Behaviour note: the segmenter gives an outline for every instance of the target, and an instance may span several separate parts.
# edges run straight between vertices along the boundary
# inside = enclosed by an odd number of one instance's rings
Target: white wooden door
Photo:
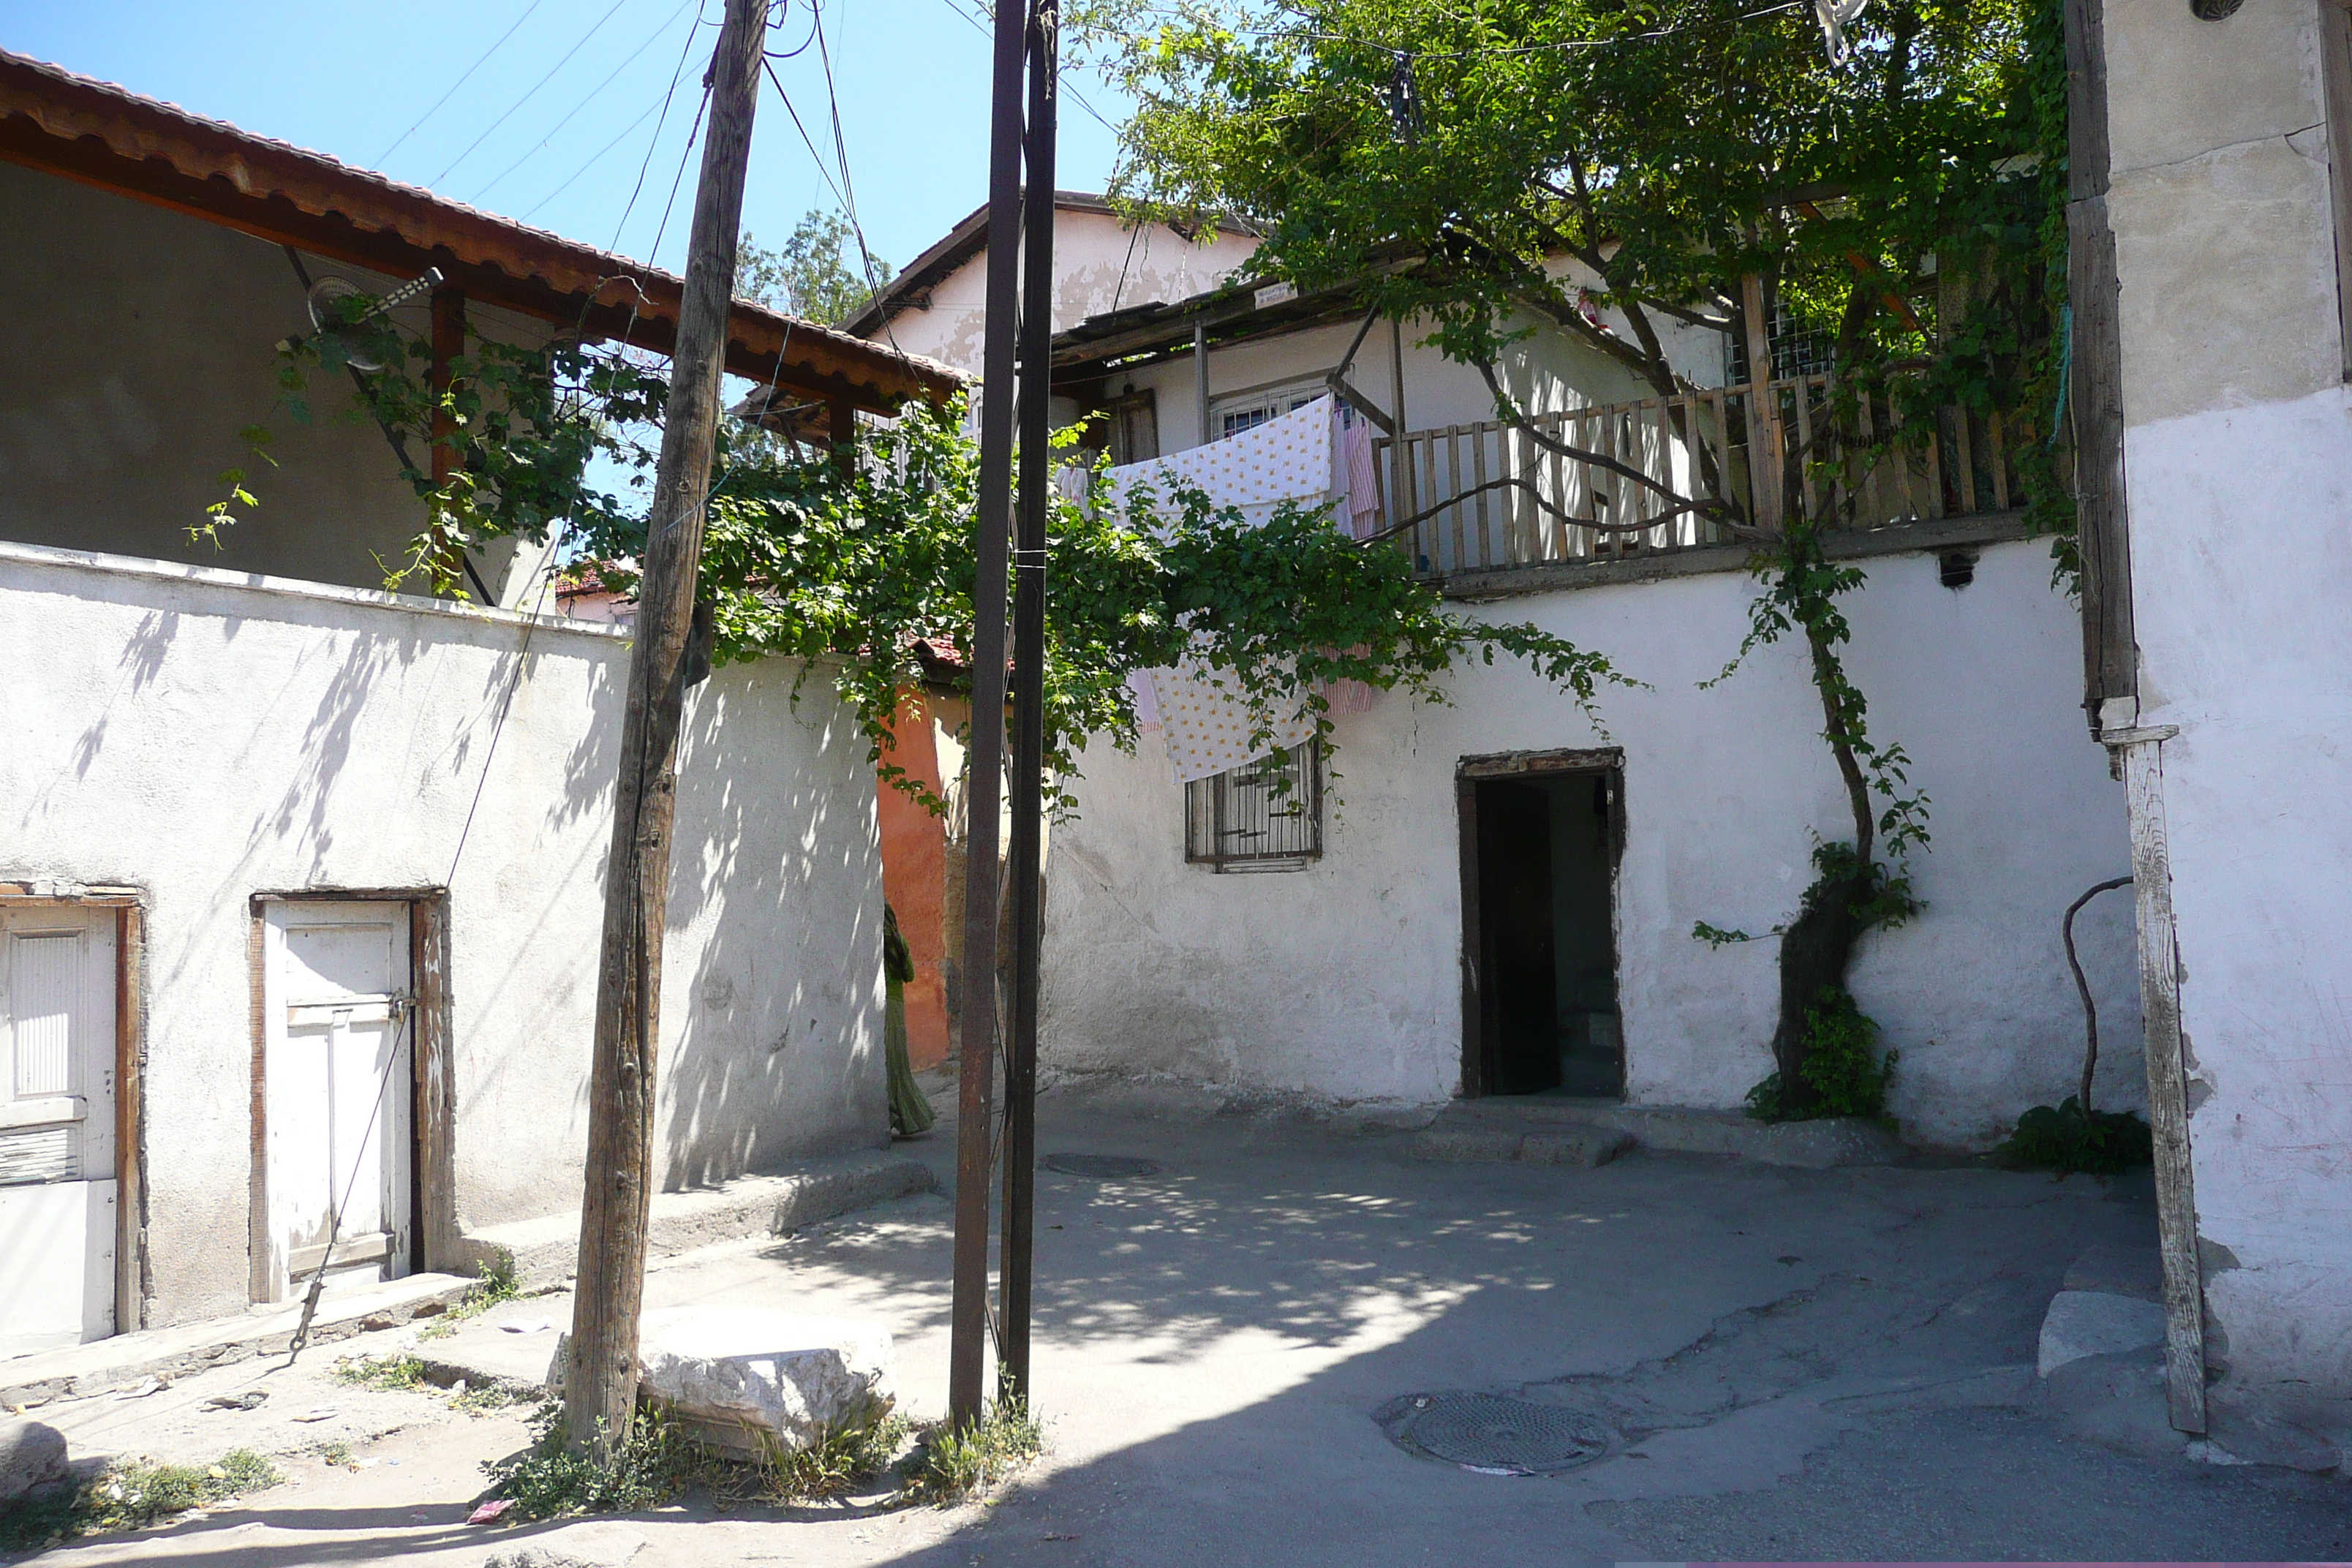
[[[13,1355],[106,1337],[114,1332],[117,1174],[115,1162],[117,917],[113,909],[0,908],[0,1355]]]
[[[277,1300],[307,1289],[311,1274],[325,1267],[330,1289],[396,1278],[408,1272],[413,1090],[409,909],[405,904],[322,900],[269,904],[266,921],[265,1046],[266,1185],[270,1259],[263,1294]]]

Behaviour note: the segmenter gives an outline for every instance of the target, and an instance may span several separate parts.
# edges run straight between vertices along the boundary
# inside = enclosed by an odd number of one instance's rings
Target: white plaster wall
[[[1152,734],[1132,759],[1102,745],[1087,752],[1076,820],[1056,828],[1050,853],[1042,1051],[1061,1068],[1178,1078],[1329,1101],[1439,1102],[1458,1091],[1461,1047],[1460,910],[1454,771],[1463,755],[1606,743],[1564,699],[1519,668],[1496,667],[1454,677],[1447,708],[1385,697],[1370,712],[1340,719],[1325,857],[1305,872],[1222,876],[1183,862],[1181,798]],[[1852,978],[1858,997],[1902,1054],[1894,1103],[1912,1136],[1937,1144],[1987,1146],[2026,1108],[2072,1093],[2081,1059],[2082,1020],[2059,944],[2059,916],[2078,892],[2129,868],[2122,792],[2082,732],[2076,616],[2052,586],[2045,546],[2015,542],[1987,548],[1970,587],[1942,588],[1932,555],[1877,558],[1848,605],[1856,631],[1849,668],[1869,698],[1874,734],[1905,746],[1933,804],[1934,848],[1915,866],[1927,912],[1916,925],[1867,938]],[[1486,617],[1530,620],[1609,657],[1653,688],[1604,698],[1610,740],[1624,749],[1627,841],[1618,891],[1619,973],[1631,1100],[1649,1103],[1733,1107],[1767,1071],[1777,994],[1776,948],[1769,941],[1711,950],[1689,937],[1695,921],[1760,931],[1787,919],[1807,881],[1812,835],[1839,836],[1850,818],[1820,731],[1818,701],[1795,649],[1768,648],[1722,688],[1697,690],[1738,647],[1754,584],[1744,574],[1721,574],[1517,598],[1474,609]],[[2088,909],[2076,927],[2109,1040],[2135,1039],[2138,1017],[2128,901],[2111,896]],[[2105,1058],[2095,1096],[2105,1108],[2145,1107],[2145,1080],[2128,1049]]]
[[[2301,1412],[2328,1401],[2318,1424],[2352,1437],[2341,1401],[2352,1394],[2352,965],[2345,938],[2352,846],[2352,395],[2337,387],[2295,400],[2158,421],[2128,433],[2135,615],[2142,655],[2141,723],[2179,727],[2160,750],[2179,961],[2197,1216],[2209,1308],[2208,1362],[2226,1373],[2212,1390],[2218,1407],[2237,1404]]]
[[[1254,237],[1230,230],[1189,240],[1161,224],[1128,229],[1112,215],[1062,208],[1055,216],[1055,331],[1064,331],[1091,316],[1150,302],[1179,300],[1217,288],[1245,261],[1257,247]],[[929,306],[899,311],[868,338],[947,363],[977,377],[983,370],[986,258],[984,248],[932,288]]]
[[[470,1227],[578,1207],[603,884],[627,654],[625,631],[554,618],[539,621],[177,566],[0,546],[0,697],[10,736],[0,754],[0,879],[133,883],[149,895],[146,1141],[155,1324],[242,1309],[247,1300],[250,1110],[249,900],[257,892],[345,888],[450,889],[457,1210]],[[776,661],[723,669],[697,692],[686,723],[666,966],[656,1177],[669,1188],[887,1140],[878,958],[881,896],[872,779],[855,730],[821,679],[793,699],[793,668]],[[523,659],[502,730],[497,714]]]
[[[2352,868],[2352,402],[2344,376],[2316,6],[2306,0],[2249,0],[2226,22],[2200,23],[2183,7],[2108,5],[2113,219],[2117,245],[2133,616],[2139,653],[2138,722],[2179,727],[2160,749],[2189,1092],[2189,1131],[2214,1435],[2239,1454],[2317,1464],[2352,1441],[2352,966],[2342,934]]]

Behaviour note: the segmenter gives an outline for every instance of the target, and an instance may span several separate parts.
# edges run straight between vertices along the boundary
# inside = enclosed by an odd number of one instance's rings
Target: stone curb
[[[782,1235],[855,1209],[937,1188],[937,1176],[914,1159],[874,1151],[806,1161],[786,1173],[741,1178],[717,1188],[655,1195],[648,1257],[659,1259],[745,1236]],[[299,1301],[267,1312],[126,1334],[0,1363],[0,1406],[28,1411],[59,1399],[85,1397],[132,1386],[151,1377],[167,1383],[210,1368],[287,1352],[300,1318]],[[473,1288],[472,1269],[508,1252],[526,1289],[560,1283],[575,1266],[579,1220],[577,1211],[468,1233],[460,1245],[467,1274],[415,1274],[363,1295],[323,1301],[309,1339],[312,1348],[437,1314]]]
[[[937,1176],[913,1158],[875,1151],[803,1161],[783,1173],[740,1177],[719,1187],[655,1194],[649,1226],[648,1259],[667,1258],[726,1241],[764,1235],[782,1235],[855,1209],[937,1188]],[[512,1258],[518,1280],[528,1289],[560,1283],[575,1272],[580,1221],[577,1210],[469,1232],[463,1242],[468,1262],[480,1267],[504,1253]]]
[[[1735,1111],[1664,1107],[1627,1106],[1612,1102],[1495,1098],[1453,1103],[1414,1140],[1413,1152],[1424,1158],[1466,1161],[1528,1161],[1576,1164],[1601,1164],[1631,1146],[1670,1152],[1729,1155],[1768,1164],[1812,1169],[1892,1163],[1908,1153],[1899,1138],[1878,1122],[1854,1118],[1766,1124]],[[1607,1150],[1590,1159],[1575,1156],[1588,1144]]]

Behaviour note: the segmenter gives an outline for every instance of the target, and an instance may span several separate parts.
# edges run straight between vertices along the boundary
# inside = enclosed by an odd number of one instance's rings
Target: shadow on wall
[[[887,1144],[881,1029],[882,925],[872,774],[847,719],[821,681],[791,697],[795,670],[772,660],[720,669],[698,693],[681,740],[677,845],[669,908],[671,935],[694,929],[702,942],[691,976],[671,973],[664,986],[665,1010],[676,1009],[661,1072],[664,1190],[705,1185],[814,1155]]]

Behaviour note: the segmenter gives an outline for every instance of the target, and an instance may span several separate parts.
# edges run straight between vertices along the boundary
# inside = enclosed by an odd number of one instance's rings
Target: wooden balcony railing
[[[2007,510],[2018,488],[2000,419],[1950,406],[1937,413],[1934,430],[1906,442],[1901,404],[1879,387],[1855,405],[1860,444],[1843,459],[1832,449],[1832,378],[1820,375],[1532,416],[1529,426],[1589,458],[1555,452],[1515,425],[1491,421],[1374,437],[1385,529],[1413,556],[1423,575],[1436,577],[1560,563],[1625,560],[1753,540],[1799,504],[1816,516],[1826,500],[1840,526],[1860,529]]]

